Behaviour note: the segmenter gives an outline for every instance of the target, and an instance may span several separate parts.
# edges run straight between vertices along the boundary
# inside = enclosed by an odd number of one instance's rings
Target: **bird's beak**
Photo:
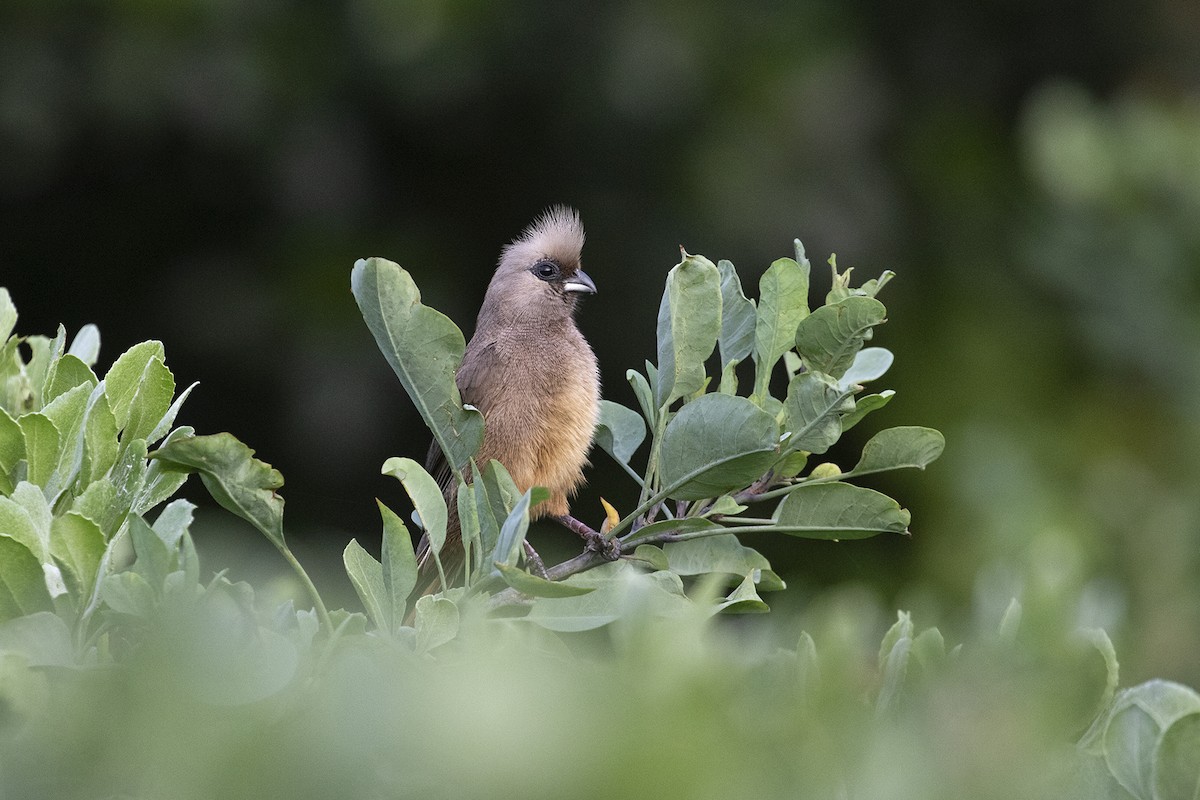
[[[569,292],[595,294],[597,291],[594,281],[581,269],[576,271],[572,277],[563,283],[563,290]]]

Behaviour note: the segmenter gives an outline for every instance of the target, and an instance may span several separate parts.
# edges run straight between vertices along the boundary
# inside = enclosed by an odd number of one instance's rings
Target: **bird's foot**
[[[534,574],[545,579],[549,580],[549,576],[541,557],[529,542],[525,541],[523,545],[525,553],[527,565]]]
[[[599,532],[591,528],[581,521],[569,515],[563,515],[555,518],[558,522],[574,532],[585,541],[585,551],[600,553],[606,560],[614,561],[621,556],[620,544],[615,538],[609,539]]]

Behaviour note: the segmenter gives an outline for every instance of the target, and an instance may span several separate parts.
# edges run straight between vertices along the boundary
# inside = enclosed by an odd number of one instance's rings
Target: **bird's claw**
[[[593,531],[585,536],[585,551],[599,553],[606,561],[615,561],[621,556],[621,547],[619,542],[616,538],[608,539],[603,535]]]

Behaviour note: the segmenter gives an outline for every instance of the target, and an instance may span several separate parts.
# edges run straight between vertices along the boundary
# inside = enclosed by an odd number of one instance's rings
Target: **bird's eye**
[[[552,280],[560,276],[560,268],[558,264],[552,261],[544,260],[536,263],[530,270],[540,279],[546,281]]]

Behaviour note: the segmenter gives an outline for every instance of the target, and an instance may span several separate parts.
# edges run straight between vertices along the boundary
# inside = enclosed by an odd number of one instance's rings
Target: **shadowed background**
[[[599,356],[608,398],[634,405],[623,373],[654,354],[655,310],[678,247],[737,264],[750,295],[764,268],[803,238],[822,289],[831,250],[863,280],[889,267],[900,275],[882,294],[892,318],[874,340],[898,355],[887,385],[900,393],[831,457],[848,467],[864,439],[884,425],[927,424],[947,434],[947,453],[927,471],[874,482],[914,512],[914,537],[842,544],[756,541],[792,586],[779,605],[802,604],[822,587],[850,582],[942,623],[1001,612],[1013,593],[1110,629],[1118,640],[1127,684],[1149,675],[1200,681],[1200,294],[1200,11],[1187,3],[1154,0],[1134,13],[1122,3],[814,3],[531,3],[250,0],[64,4],[11,0],[0,9],[0,283],[11,290],[25,335],[96,322],[103,335],[102,367],[141,339],[160,338],[180,387],[199,381],[179,420],[205,433],[229,429],[285,474],[288,535],[331,591],[354,603],[337,556],[350,536],[378,545],[377,496],[402,509],[402,490],[378,471],[388,455],[423,456],[429,436],[366,332],[348,289],[355,258],[382,255],[412,271],[427,303],[450,315],[468,335],[500,247],[553,202],[577,206],[589,232],[584,263],[601,290],[582,307],[581,326]],[[202,548],[209,518],[226,549],[205,564],[243,578],[270,548],[247,531],[219,532],[215,513],[196,527]],[[628,510],[635,488],[601,454],[575,513],[597,523],[600,494]],[[205,503],[197,482],[185,494]]]

